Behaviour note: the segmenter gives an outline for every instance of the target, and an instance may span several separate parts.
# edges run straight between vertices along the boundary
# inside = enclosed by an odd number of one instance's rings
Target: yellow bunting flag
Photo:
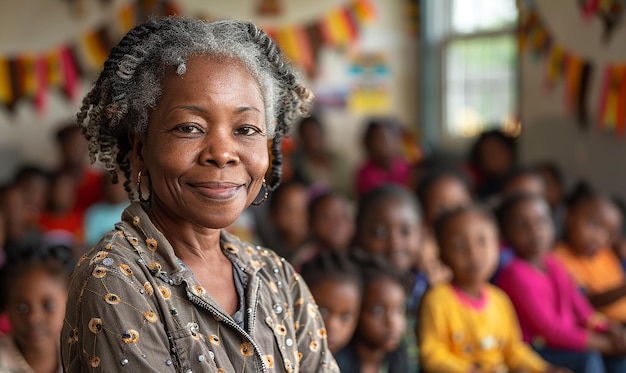
[[[94,68],[99,69],[103,65],[108,53],[103,46],[99,35],[97,31],[92,31],[86,33],[83,37],[83,46],[85,47],[90,63]]]
[[[12,89],[10,68],[8,59],[0,57],[0,101],[3,105],[7,105],[11,103],[14,99]]]
[[[297,38],[293,28],[291,27],[285,27],[278,30],[276,35],[278,43],[283,50],[287,58],[294,62],[298,61],[299,57],[299,52],[297,42]]]
[[[558,45],[554,45],[548,54],[548,60],[546,64],[547,71],[546,72],[546,84],[551,88],[563,75],[563,61],[565,57],[565,52]]]
[[[46,62],[46,79],[48,86],[53,87],[58,87],[62,85],[63,75],[62,70],[61,59],[59,50],[54,50],[45,54],[44,58]]]

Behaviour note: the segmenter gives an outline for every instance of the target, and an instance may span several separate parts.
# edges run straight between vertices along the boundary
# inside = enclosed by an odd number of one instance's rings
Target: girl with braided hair
[[[117,224],[79,261],[72,277],[65,321],[61,338],[63,363],[66,372],[90,371],[95,372],[335,372],[339,371],[328,346],[322,317],[305,283],[287,262],[270,250],[245,243],[224,231],[251,204],[260,204],[280,182],[282,160],[280,150],[281,139],[297,116],[306,114],[313,95],[306,89],[269,36],[251,23],[236,21],[207,22],[181,17],[170,17],[141,24],[127,33],[109,55],[100,76],[84,100],[77,119],[89,143],[91,160],[102,162],[115,180],[118,167],[126,177],[125,187],[132,201]],[[270,165],[267,143],[272,138],[269,180],[264,179]]]

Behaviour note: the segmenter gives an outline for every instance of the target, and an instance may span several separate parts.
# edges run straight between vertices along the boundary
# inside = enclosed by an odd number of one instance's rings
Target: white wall
[[[113,0],[114,8],[106,12],[102,11],[100,0],[85,0],[80,3],[86,3],[85,18],[75,18],[67,8],[67,2],[54,2],[55,6],[49,9],[40,7],[42,3],[51,3],[51,1],[29,0],[0,4],[0,56],[26,50],[35,51],[45,50],[65,42],[73,42],[80,35],[104,21],[114,19],[115,9],[131,0]],[[417,44],[407,35],[404,12],[406,6],[404,1],[371,0],[377,10],[377,17],[365,30],[361,42],[353,47],[349,52],[369,51],[384,52],[388,57],[391,70],[391,94],[392,110],[405,125],[414,125],[417,117]],[[75,115],[80,102],[68,103],[66,99],[55,93],[51,93],[47,110],[44,115],[37,115],[33,106],[26,102],[19,103],[13,115],[0,108],[0,182],[7,179],[20,162],[33,162],[47,167],[55,165],[58,159],[53,142],[55,128],[63,121]],[[350,3],[345,0],[287,0],[281,2],[285,5],[283,17],[275,19],[255,19],[253,7],[257,0],[234,0],[226,3],[218,0],[180,0],[178,4],[182,10],[194,15],[216,18],[227,17],[285,24],[295,21],[304,22],[315,18],[324,10]],[[354,164],[360,159],[359,139],[363,118],[356,116],[344,109],[334,109],[326,112],[323,118],[329,127],[329,139],[332,145],[345,154]],[[346,74],[349,62],[347,55],[336,51],[327,50],[322,53],[319,82],[331,84],[336,79]],[[93,76],[83,81],[80,96],[85,95]]]
[[[537,8],[554,39],[567,50],[593,62],[595,69],[591,81],[587,105],[591,121],[589,131],[580,128],[575,117],[567,113],[562,82],[549,91],[545,87],[545,60],[534,57],[527,52],[522,57],[521,65],[522,79],[522,90],[521,94],[523,129],[521,140],[522,159],[529,162],[545,159],[551,159],[559,163],[570,183],[584,177],[603,191],[626,198],[626,175],[623,164],[626,158],[626,139],[618,138],[615,134],[598,130],[596,124],[603,70],[607,62],[617,62],[626,63],[626,24],[622,23],[614,33],[610,44],[604,44],[601,39],[602,27],[598,18],[594,17],[587,21],[582,18],[576,0],[535,0]]]

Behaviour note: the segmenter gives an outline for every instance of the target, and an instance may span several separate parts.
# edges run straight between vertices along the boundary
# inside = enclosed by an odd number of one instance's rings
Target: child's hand
[[[567,368],[554,366],[550,365],[546,370],[545,373],[573,373],[572,371]]]
[[[622,326],[618,324],[612,324],[608,332],[608,334],[615,349],[615,354],[626,354],[626,332]]]
[[[480,367],[479,365],[475,363],[466,373],[480,373]]]

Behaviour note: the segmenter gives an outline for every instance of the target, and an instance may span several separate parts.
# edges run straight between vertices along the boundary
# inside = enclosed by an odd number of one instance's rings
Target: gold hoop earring
[[[150,201],[151,194],[149,188],[148,198],[143,198],[142,190],[141,187],[142,171],[138,171],[137,189],[138,197],[140,202],[143,203],[149,203]],[[150,179],[148,174],[148,180],[149,184],[151,184]]]
[[[269,195],[269,191],[265,179],[263,179],[262,186],[264,190],[264,193],[262,199],[258,201],[253,201],[252,204],[256,206],[259,206],[263,204],[267,199]]]

